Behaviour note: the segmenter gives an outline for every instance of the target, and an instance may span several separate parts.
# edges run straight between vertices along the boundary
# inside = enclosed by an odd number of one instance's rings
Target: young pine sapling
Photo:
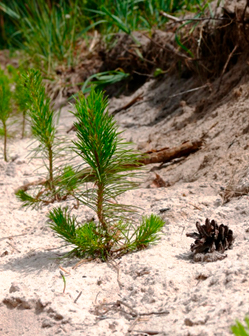
[[[108,102],[103,93],[92,88],[91,92],[87,98],[81,95],[75,105],[76,109],[75,116],[77,120],[75,124],[77,139],[74,143],[74,150],[82,160],[82,164],[74,174],[81,182],[81,186],[76,195],[78,202],[87,206],[94,210],[97,215],[97,221],[92,221],[85,223],[79,223],[74,215],[71,215],[69,209],[60,207],[52,210],[49,214],[51,228],[69,244],[75,246],[70,253],[81,257],[87,256],[98,257],[105,261],[112,256],[119,256],[129,252],[144,248],[158,240],[158,234],[164,224],[161,218],[154,215],[142,218],[142,222],[138,225],[132,217],[138,210],[134,206],[117,203],[117,198],[125,192],[138,186],[135,179],[136,175],[141,169],[140,159],[141,155],[132,150],[129,145],[121,137],[114,119],[108,115],[107,106]]]
[[[43,163],[48,172],[48,176],[39,192],[34,197],[30,195],[21,187],[16,193],[17,197],[24,202],[24,206],[35,206],[45,202],[45,203],[49,202],[48,198],[55,195],[55,179],[54,175],[55,169],[55,160],[58,154],[58,148],[59,142],[56,136],[56,115],[54,111],[51,107],[51,99],[46,94],[44,85],[42,82],[42,77],[39,71],[32,69],[26,74],[23,74],[22,92],[27,96],[26,105],[28,109],[28,115],[30,122],[32,134],[39,144],[33,151],[34,151],[36,157],[38,156],[42,157]]]

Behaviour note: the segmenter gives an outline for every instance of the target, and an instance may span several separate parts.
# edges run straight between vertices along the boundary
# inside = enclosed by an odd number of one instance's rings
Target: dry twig
[[[7,244],[11,246],[13,250],[18,251],[16,252],[21,253],[21,251],[17,249],[14,245],[14,244],[11,243],[7,241]]]
[[[82,293],[82,290],[78,295],[74,301],[75,304],[80,297]]]
[[[114,110],[114,111],[110,114],[115,115],[123,110],[125,110],[132,106],[133,105],[138,101],[143,99],[143,92],[141,93],[135,97],[129,102],[125,105],[119,108]]]
[[[220,89],[221,84],[222,82],[223,76],[231,59],[231,58],[237,49],[238,48],[238,44],[236,44],[232,51],[229,55],[227,60],[223,68],[222,73],[220,77],[220,79],[217,91],[221,90]]]

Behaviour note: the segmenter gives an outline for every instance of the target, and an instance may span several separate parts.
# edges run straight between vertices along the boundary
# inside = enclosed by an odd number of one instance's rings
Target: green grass
[[[3,48],[9,48],[23,50],[26,56],[26,61],[33,66],[37,67],[47,74],[51,74],[57,67],[62,65],[66,67],[74,65],[77,60],[78,52],[77,42],[81,39],[87,39],[87,31],[94,29],[98,29],[103,35],[108,37],[117,32],[122,31],[129,34],[133,37],[132,32],[136,30],[149,30],[162,27],[167,19],[160,15],[160,11],[177,14],[188,11],[195,12],[203,11],[203,2],[199,0],[184,0],[180,1],[176,0],[118,0],[113,1],[101,0],[86,0],[82,1],[62,0],[57,1],[43,0],[28,0],[24,2],[15,0],[3,0],[0,2],[1,30],[0,42]]]
[[[60,64],[65,64],[68,66],[73,66],[75,59],[77,37],[76,32],[77,8],[78,9],[77,0],[74,2],[74,6],[70,7],[64,0],[50,6],[49,3],[43,0],[39,1],[30,0],[26,2],[9,0],[6,3],[0,2],[0,8],[7,18],[12,24],[12,30],[8,31],[4,31],[5,41],[8,46],[14,48],[24,50],[28,57],[28,61],[34,64],[39,64],[41,69],[45,70],[48,74]]]

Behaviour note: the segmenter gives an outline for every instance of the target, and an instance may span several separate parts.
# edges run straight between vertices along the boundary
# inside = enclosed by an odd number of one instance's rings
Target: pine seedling
[[[161,218],[153,215],[143,218],[142,224],[138,225],[131,216],[137,212],[137,207],[118,203],[117,198],[125,192],[138,186],[135,178],[141,170],[141,156],[130,148],[130,144],[124,141],[112,116],[108,115],[107,107],[108,102],[103,93],[93,88],[86,99],[82,94],[76,103],[76,109],[75,116],[77,120],[75,124],[77,139],[74,143],[74,150],[82,160],[82,164],[74,175],[81,181],[81,186],[75,194],[78,201],[94,210],[97,215],[97,221],[82,223],[78,222],[76,216],[71,216],[68,208],[54,208],[49,214],[51,228],[69,244],[74,246],[71,254],[83,257],[87,256],[96,257],[106,260],[111,256],[121,255],[125,253],[147,247],[150,243],[154,243],[158,238],[158,234],[164,224]]]
[[[32,134],[39,143],[37,147],[32,150],[34,153],[34,157],[41,157],[44,165],[47,169],[48,174],[46,182],[38,191],[37,195],[29,195],[26,190],[20,189],[16,192],[17,197],[23,202],[24,206],[30,206],[35,207],[43,203],[48,203],[56,199],[55,179],[55,161],[59,153],[59,141],[56,137],[56,131],[57,123],[55,111],[51,107],[51,99],[46,94],[44,85],[42,82],[42,76],[38,70],[31,69],[25,74],[23,74],[23,85],[21,91],[27,96],[26,104],[28,111],[28,115],[30,122]]]
[[[0,71],[0,119],[2,123],[3,127],[4,143],[4,150],[3,148],[4,154],[4,159],[7,163],[7,121],[10,115],[10,109],[11,109],[10,105],[11,97],[11,93],[9,79],[4,73],[4,72],[1,68]]]

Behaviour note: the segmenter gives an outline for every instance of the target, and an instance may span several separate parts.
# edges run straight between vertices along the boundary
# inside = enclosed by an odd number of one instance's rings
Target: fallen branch
[[[143,92],[141,93],[137,96],[135,97],[129,102],[125,105],[119,108],[114,110],[111,114],[111,115],[115,115],[123,110],[125,110],[132,106],[133,105],[138,101],[143,99]]]
[[[200,140],[195,140],[197,141],[187,141],[183,143],[179,146],[171,148],[165,148],[155,151],[151,151],[146,153],[144,153],[148,155],[140,162],[144,164],[159,163],[165,163],[171,161],[172,159],[179,158],[183,156],[187,156],[192,153],[195,152],[200,149],[204,141]]]

